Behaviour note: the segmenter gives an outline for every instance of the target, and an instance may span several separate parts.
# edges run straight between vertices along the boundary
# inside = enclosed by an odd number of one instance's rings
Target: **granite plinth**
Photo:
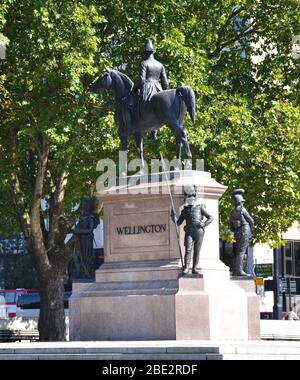
[[[259,315],[254,295],[230,279],[229,269],[219,259],[218,201],[227,188],[219,184],[206,172],[184,171],[168,174],[176,210],[178,215],[183,201],[184,186],[197,184],[199,197],[215,219],[206,229],[200,256],[201,275],[191,275],[183,276],[175,227],[170,217],[171,205],[166,181],[162,175],[156,175],[136,178],[122,179],[123,183],[97,194],[97,198],[103,203],[104,213],[104,264],[96,271],[95,282],[73,284],[73,293],[69,301],[70,315],[70,337],[74,340],[146,340],[205,339],[244,340],[253,339],[253,326],[250,322],[253,313]],[[184,225],[179,230],[181,249],[184,253]]]

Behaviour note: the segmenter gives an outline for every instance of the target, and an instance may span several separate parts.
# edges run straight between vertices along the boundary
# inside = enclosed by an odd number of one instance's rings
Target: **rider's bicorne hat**
[[[144,52],[150,52],[154,53],[155,51],[152,41],[150,39],[146,39],[146,40],[144,44]]]

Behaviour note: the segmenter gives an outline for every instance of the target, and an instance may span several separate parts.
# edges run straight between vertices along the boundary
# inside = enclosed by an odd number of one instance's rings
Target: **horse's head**
[[[96,93],[100,91],[101,90],[106,90],[110,89],[113,81],[111,76],[112,72],[112,70],[106,67],[105,66],[105,70],[103,74],[94,82],[90,85],[89,90],[94,93]]]

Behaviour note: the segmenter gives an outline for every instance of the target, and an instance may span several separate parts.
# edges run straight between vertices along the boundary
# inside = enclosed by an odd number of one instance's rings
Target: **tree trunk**
[[[66,341],[65,315],[64,310],[64,271],[53,267],[51,270],[39,275],[40,307],[40,313],[38,327],[41,341]]]
[[[71,242],[66,245],[64,243],[65,237],[68,230],[63,217],[63,213],[64,199],[68,174],[66,170],[63,170],[58,178],[49,213],[50,227],[50,231],[45,230],[44,217],[41,211],[41,203],[43,196],[44,182],[46,178],[46,173],[49,155],[49,148],[46,142],[42,138],[40,149],[37,150],[38,163],[33,184],[33,195],[32,202],[28,210],[26,206],[25,197],[22,191],[17,173],[17,171],[12,173],[12,181],[14,192],[16,207],[23,232],[28,244],[28,249],[34,266],[38,274],[40,297],[40,313],[38,327],[41,341],[62,341],[66,340],[66,333],[64,307],[64,275],[69,262],[72,257],[73,252],[70,248]],[[12,162],[16,161],[13,155]]]

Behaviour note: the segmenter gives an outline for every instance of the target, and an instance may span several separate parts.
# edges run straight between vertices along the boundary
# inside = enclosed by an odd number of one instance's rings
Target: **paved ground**
[[[68,360],[176,360],[238,360],[242,359],[251,360],[261,359],[278,360],[282,360],[293,359],[300,360],[300,342],[290,341],[265,341],[243,342],[224,342],[202,341],[141,341],[137,342],[132,341],[120,342],[71,342],[55,343],[57,342],[45,343],[40,342],[32,343],[0,343],[0,360],[14,360],[18,359],[29,360],[51,360],[55,359]]]

